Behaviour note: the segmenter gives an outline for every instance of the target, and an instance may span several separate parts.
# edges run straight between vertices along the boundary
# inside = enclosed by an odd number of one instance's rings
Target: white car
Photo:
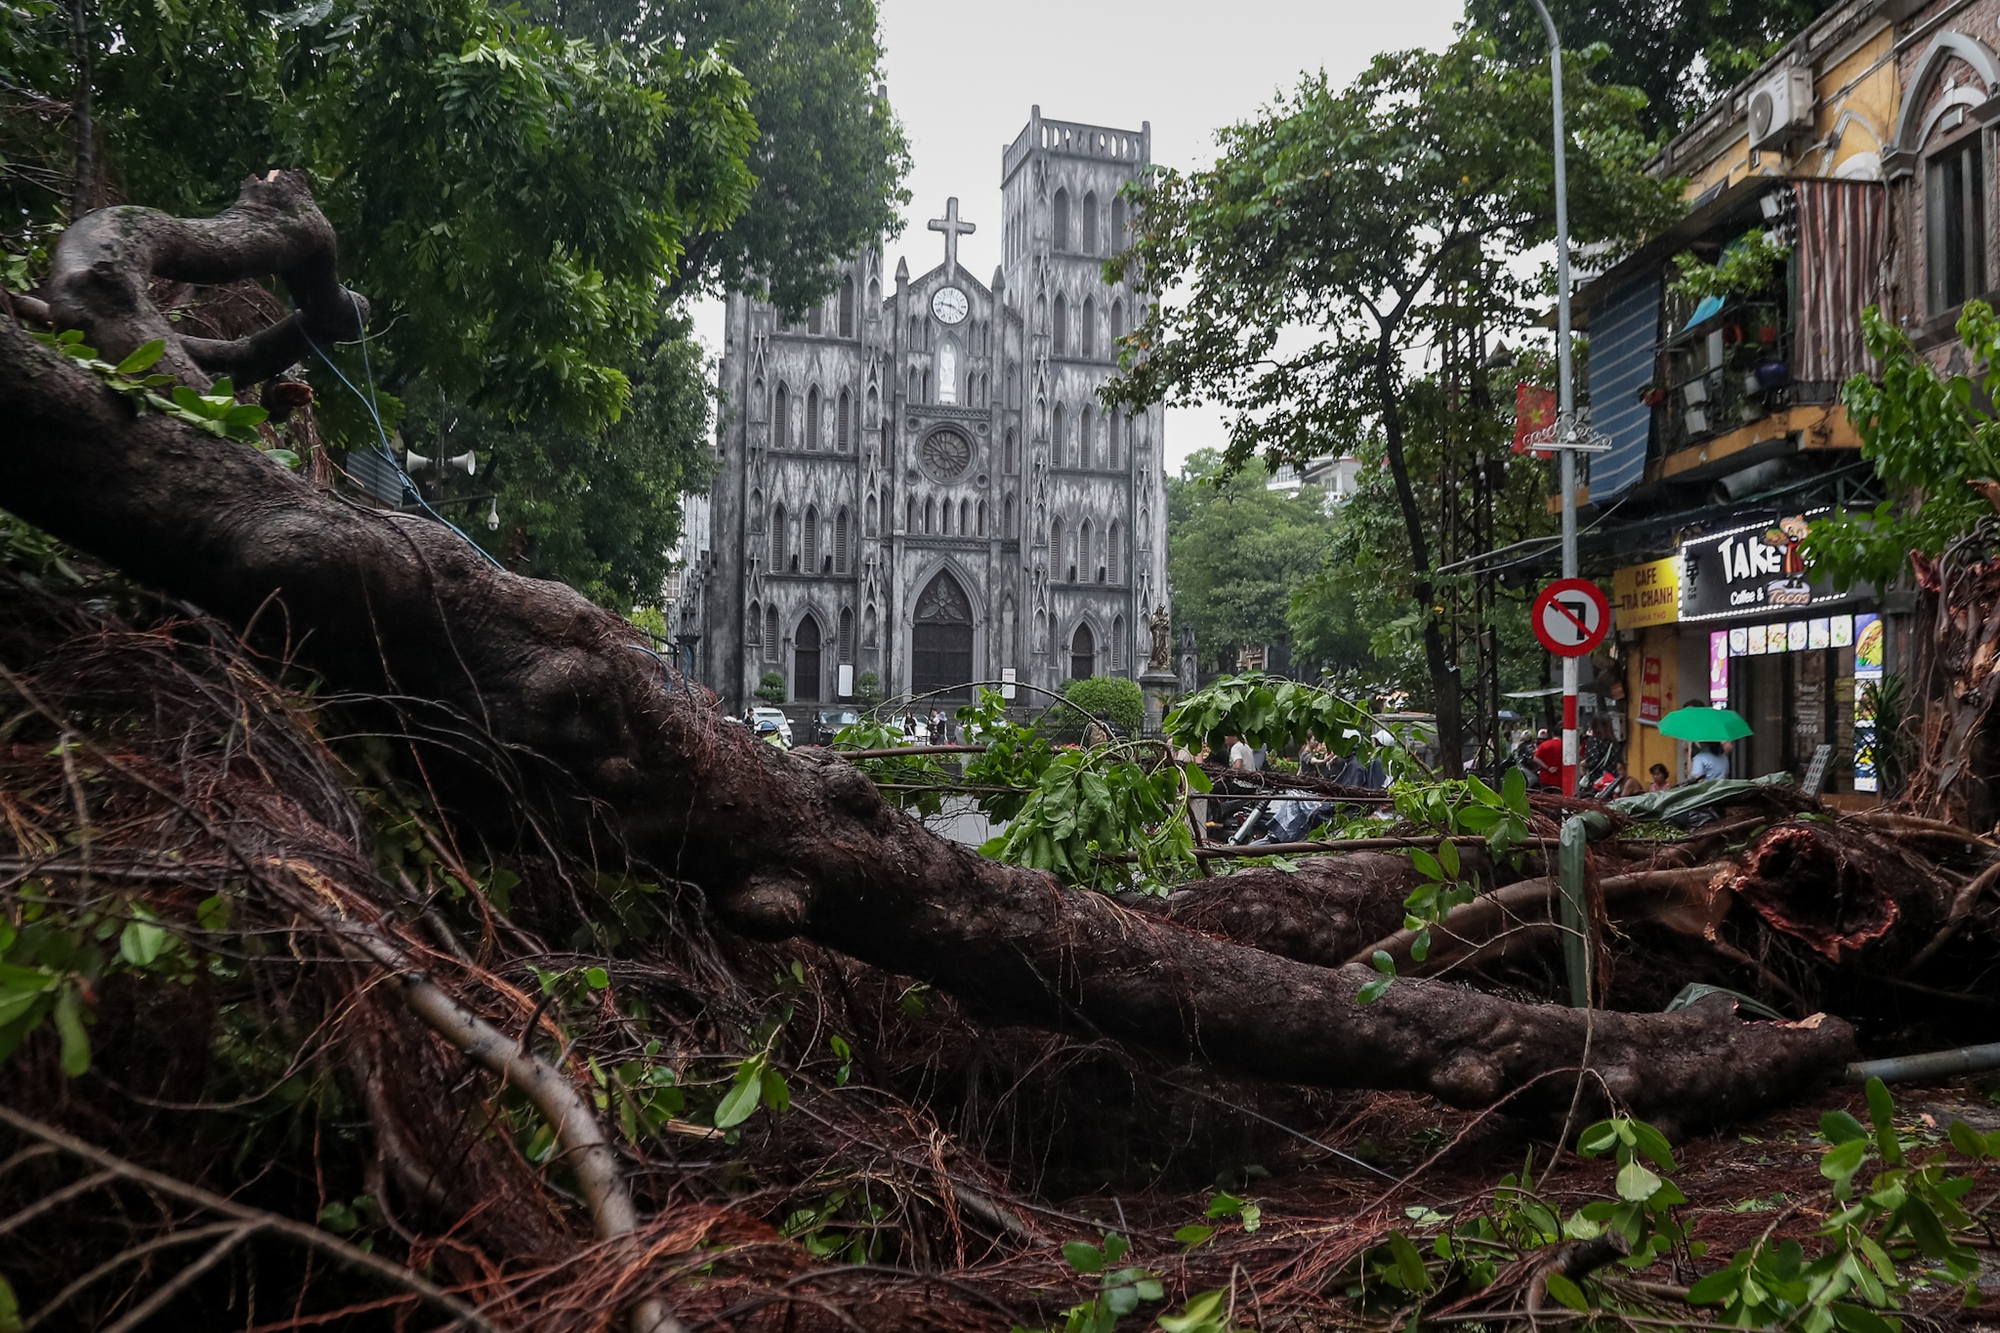
[[[788,748],[793,744],[792,726],[782,709],[770,706],[760,706],[753,709],[751,725],[754,732],[762,724],[767,722],[774,723],[779,734]]]

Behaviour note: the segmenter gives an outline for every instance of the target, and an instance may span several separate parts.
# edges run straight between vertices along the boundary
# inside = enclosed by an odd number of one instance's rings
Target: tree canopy
[[[761,292],[793,314],[830,292],[834,264],[901,230],[900,207],[909,197],[902,184],[910,166],[908,143],[883,90],[876,6],[869,0],[540,0],[530,8],[567,32],[611,44],[656,42],[723,49],[750,84],[750,108],[759,128],[747,160],[759,183],[746,209],[729,227],[691,239],[676,280],[677,287],[710,286]]]
[[[1415,607],[1432,608],[1433,536],[1420,507],[1404,449],[1408,399],[1429,360],[1528,323],[1548,285],[1514,261],[1553,236],[1553,168],[1547,71],[1510,66],[1482,39],[1468,36],[1444,52],[1411,51],[1380,56],[1346,91],[1335,91],[1322,72],[1251,120],[1221,132],[1222,155],[1213,166],[1191,174],[1159,172],[1144,192],[1137,243],[1105,266],[1113,276],[1135,271],[1165,297],[1123,342],[1120,377],[1106,392],[1116,404],[1219,404],[1230,416],[1230,437],[1222,465],[1233,470],[1257,454],[1273,465],[1349,449],[1377,437],[1404,525]],[[1593,82],[1587,60],[1567,66],[1568,196],[1573,240],[1632,242],[1679,211],[1673,183],[1653,180],[1643,169],[1651,147],[1639,124],[1642,94]],[[1456,754],[1456,677],[1433,611],[1423,611],[1425,655],[1446,754]]]
[[[1647,133],[1676,132],[1715,97],[1751,72],[1829,6],[1824,0],[1595,0],[1547,0],[1564,47],[1572,52],[1599,46],[1596,74],[1603,81],[1637,88],[1648,97],[1639,119]],[[1504,0],[1467,0],[1466,23],[1491,37],[1502,57],[1525,66],[1547,62],[1546,32],[1532,6]]]

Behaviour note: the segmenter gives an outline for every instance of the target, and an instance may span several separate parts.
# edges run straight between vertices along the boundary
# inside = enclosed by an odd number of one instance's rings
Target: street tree
[[[1230,415],[1227,467],[1260,453],[1269,464],[1296,463],[1377,436],[1402,517],[1426,667],[1446,761],[1455,766],[1460,732],[1457,676],[1438,620],[1433,547],[1406,453],[1408,401],[1424,355],[1458,338],[1514,329],[1530,321],[1548,290],[1520,261],[1554,234],[1548,73],[1505,65],[1482,39],[1467,37],[1445,51],[1384,54],[1344,92],[1316,75],[1254,119],[1221,132],[1222,157],[1192,175],[1160,171],[1142,195],[1137,244],[1105,266],[1110,276],[1133,274],[1164,296],[1125,340],[1110,400],[1124,405],[1217,403]],[[1652,146],[1638,128],[1642,94],[1592,82],[1586,60],[1567,70],[1569,205],[1573,239],[1619,242],[1642,236],[1678,210],[1674,188],[1643,171]]]
[[[529,8],[565,32],[608,44],[662,43],[690,49],[719,48],[746,78],[758,131],[747,161],[758,182],[745,211],[728,227],[691,237],[674,279],[675,290],[750,290],[796,315],[831,291],[835,264],[901,230],[900,208],[910,197],[902,184],[911,166],[907,139],[885,96],[876,5],[870,0],[540,0]]]
[[[1242,468],[1226,475],[1219,452],[1206,449],[1191,453],[1180,474],[1168,481],[1168,553],[1176,619],[1193,626],[1205,667],[1233,672],[1239,648],[1272,644],[1289,637],[1288,610],[1294,590],[1321,568],[1335,521],[1327,513],[1325,491],[1311,484],[1289,493],[1267,489],[1268,472],[1260,459],[1248,459]]]

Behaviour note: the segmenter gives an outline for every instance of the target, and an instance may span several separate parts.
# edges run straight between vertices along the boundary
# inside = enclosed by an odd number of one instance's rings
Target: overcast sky
[[[980,229],[961,241],[960,261],[984,281],[1000,259],[1000,151],[1019,133],[1036,103],[1047,117],[1135,130],[1150,120],[1154,161],[1187,170],[1213,160],[1215,129],[1250,116],[1306,71],[1324,68],[1337,83],[1346,83],[1379,51],[1446,45],[1462,12],[1462,0],[1273,0],[1109,2],[1105,0],[1010,0],[1003,4],[957,4],[933,0],[880,0],[889,97],[910,138],[914,160],[904,234],[888,246],[888,270],[904,254],[917,274],[942,261],[942,238],[926,229],[925,220],[942,215],[947,196],[960,198],[960,216]],[[1171,411],[1167,417],[1166,452],[1173,467],[1194,449],[1224,443],[1222,420],[1209,412]],[[720,350],[721,306],[711,302],[698,314],[698,326],[714,352]]]

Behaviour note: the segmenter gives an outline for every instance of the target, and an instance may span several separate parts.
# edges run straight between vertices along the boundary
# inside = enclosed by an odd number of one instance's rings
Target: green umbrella
[[[1658,731],[1663,736],[1694,742],[1712,742],[1731,741],[1752,735],[1752,729],[1740,715],[1728,708],[1685,707],[1666,715],[1659,724]]]

